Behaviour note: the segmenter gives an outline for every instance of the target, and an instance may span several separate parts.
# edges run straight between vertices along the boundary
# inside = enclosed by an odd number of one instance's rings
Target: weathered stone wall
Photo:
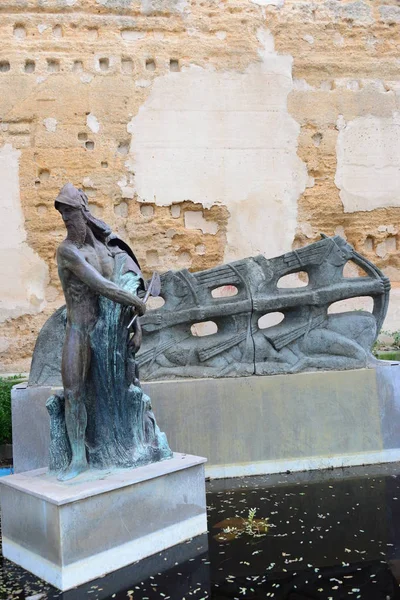
[[[0,7],[0,231],[1,260],[0,343],[0,371],[27,371],[36,334],[49,314],[63,302],[54,256],[56,247],[63,238],[65,229],[52,204],[60,187],[67,181],[84,187],[96,215],[101,216],[133,246],[145,270],[189,267],[196,270],[257,253],[273,256],[317,239],[320,231],[341,234],[391,277],[394,287],[386,329],[400,329],[400,313],[400,256],[397,252],[400,210],[400,7],[397,0],[219,0],[2,0]],[[352,306],[358,309],[366,303],[353,301]]]

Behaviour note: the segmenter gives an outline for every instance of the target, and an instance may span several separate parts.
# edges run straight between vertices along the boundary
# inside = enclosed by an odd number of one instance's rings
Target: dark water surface
[[[87,598],[94,600],[110,599],[153,600],[249,599],[302,600],[337,600],[347,598],[370,600],[400,600],[400,590],[396,578],[400,581],[400,464],[308,473],[242,478],[209,482],[207,495],[209,534],[205,535],[63,594],[5,559],[0,558],[0,599],[43,600],[57,598],[68,600]],[[269,526],[266,533],[264,527],[266,518]]]

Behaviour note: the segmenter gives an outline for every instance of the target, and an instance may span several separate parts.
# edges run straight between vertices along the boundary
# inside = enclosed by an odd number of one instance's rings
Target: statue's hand
[[[137,319],[136,319],[133,325],[133,335],[129,341],[129,347],[133,353],[134,354],[135,354],[139,351],[142,341],[142,330],[140,325]]]
[[[383,288],[384,292],[386,292],[390,291],[391,287],[390,279],[386,276],[384,276],[383,278],[382,276]]]
[[[133,302],[132,305],[135,311],[138,315],[138,316],[142,316],[145,314],[146,310],[146,306],[144,302],[138,298],[136,296],[134,304]]]

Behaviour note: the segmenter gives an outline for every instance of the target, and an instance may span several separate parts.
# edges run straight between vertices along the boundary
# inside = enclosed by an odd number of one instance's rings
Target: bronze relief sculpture
[[[165,301],[164,305],[156,310],[147,312],[141,319],[143,342],[137,359],[143,380],[166,379],[185,377],[223,377],[293,373],[310,370],[339,370],[364,368],[377,364],[371,350],[385,319],[389,300],[390,283],[388,278],[374,265],[354,250],[352,246],[339,236],[329,237],[322,235],[322,240],[275,258],[268,259],[261,255],[218,266],[208,270],[192,273],[186,270],[169,271],[161,276],[161,294]],[[328,310],[335,302],[358,297],[370,297],[373,301],[373,311],[354,310],[333,314]],[[301,272],[309,280],[304,287],[280,287],[280,279]],[[212,335],[196,337],[191,329],[193,324],[214,321],[218,330]],[[282,320],[276,326],[263,327],[260,318],[272,313],[280,313]],[[360,277],[345,277],[344,268],[349,261],[360,270]],[[223,286],[236,290],[236,295],[228,297],[212,295]]]
[[[61,374],[64,391],[63,396],[53,396],[46,402],[51,419],[50,470],[57,472],[59,480],[69,480],[91,467],[100,468],[131,467],[157,461],[172,456],[165,436],[156,425],[149,398],[143,391],[140,385],[135,355],[141,345],[141,328],[137,318],[129,325],[135,315],[142,316],[145,312],[145,304],[137,295],[145,286],[138,262],[130,248],[112,233],[109,227],[91,214],[86,195],[71,184],[66,184],[55,201],[55,207],[60,213],[67,230],[67,236],[57,250],[57,266],[66,301],[66,320],[61,365]]]

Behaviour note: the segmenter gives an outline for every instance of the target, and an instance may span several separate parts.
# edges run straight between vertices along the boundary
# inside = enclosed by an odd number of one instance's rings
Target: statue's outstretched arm
[[[104,277],[84,259],[77,249],[72,244],[62,245],[58,248],[58,263],[64,268],[68,269],[92,290],[115,302],[129,306],[134,306],[139,316],[144,314],[146,309],[144,303],[136,296],[118,286]]]

